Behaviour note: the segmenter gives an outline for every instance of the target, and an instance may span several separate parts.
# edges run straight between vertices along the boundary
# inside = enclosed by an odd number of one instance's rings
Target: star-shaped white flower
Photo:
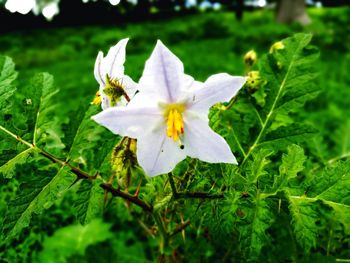
[[[139,164],[149,176],[154,176],[172,171],[177,164],[188,156],[212,163],[229,163],[238,164],[225,140],[209,127],[208,113],[211,106],[219,102],[227,102],[236,94],[246,81],[246,77],[234,77],[224,73],[211,76],[203,83],[196,81],[191,77],[185,74],[183,64],[162,42],[158,41],[153,53],[146,63],[144,71],[139,83],[139,91],[126,107],[110,108],[94,116],[93,119],[116,134],[137,139],[137,157]]]
[[[127,104],[127,99],[126,101],[125,96],[121,95],[118,89],[119,86],[124,90],[129,98],[132,98],[137,90],[137,84],[128,76],[124,74],[124,68],[126,48],[127,43],[129,39],[127,38],[121,40],[114,46],[109,49],[108,53],[105,58],[102,51],[99,52],[95,63],[94,73],[95,77],[99,84],[99,94],[102,100],[102,109],[106,109],[110,107],[118,105],[118,106]],[[108,86],[114,95],[106,94],[108,90]],[[116,95],[119,95],[117,102],[116,100]]]

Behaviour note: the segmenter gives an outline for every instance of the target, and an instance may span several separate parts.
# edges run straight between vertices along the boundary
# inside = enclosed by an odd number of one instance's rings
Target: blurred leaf
[[[92,221],[88,224],[84,226],[79,225],[75,225],[64,227],[56,231],[53,236],[46,238],[43,243],[44,248],[39,257],[39,262],[69,262],[68,257],[75,255],[84,255],[87,248],[92,245],[102,242],[109,239],[113,237],[113,236],[110,230],[111,225],[106,223],[99,219],[97,219]]]

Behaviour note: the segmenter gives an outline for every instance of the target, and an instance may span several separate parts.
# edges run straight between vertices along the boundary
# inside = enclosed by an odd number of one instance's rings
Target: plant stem
[[[165,248],[168,244],[168,239],[169,237],[167,232],[163,223],[163,221],[160,216],[156,211],[153,215],[155,221],[158,227],[159,233],[160,231],[161,237],[160,250],[161,254],[164,254],[164,246]]]
[[[175,183],[174,181],[172,172],[169,172],[168,174],[169,182],[171,186],[172,191],[174,199],[177,199],[178,197],[178,193],[176,189]]]
[[[63,167],[66,166],[70,168],[71,172],[77,175],[78,179],[85,179],[92,180],[97,178],[97,176],[92,176],[76,167],[67,162],[62,160],[40,148],[16,135],[2,126],[0,124],[0,130],[1,130],[23,144],[34,150],[54,163],[58,164]],[[110,184],[103,183],[99,186],[109,192],[114,196],[118,196],[139,206],[144,210],[148,212],[153,212],[153,207],[136,197],[123,192],[118,189],[112,187]],[[122,141],[126,138],[124,138],[120,141]]]
[[[176,229],[169,235],[170,237],[174,236],[179,233],[183,230],[188,226],[189,226],[191,222],[189,221],[191,220],[188,220],[186,221],[180,225],[176,227]]]
[[[153,207],[140,199],[137,197],[133,195],[131,195],[113,187],[112,186],[111,184],[103,183],[102,184],[101,182],[100,187],[109,192],[114,196],[117,196],[122,198],[140,207],[145,211],[147,212],[151,212],[153,211]]]

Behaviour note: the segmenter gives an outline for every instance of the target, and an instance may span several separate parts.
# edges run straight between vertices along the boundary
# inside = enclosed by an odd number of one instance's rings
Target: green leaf
[[[11,126],[14,112],[13,107],[13,97],[16,92],[16,88],[13,83],[17,76],[17,72],[15,70],[15,66],[11,58],[3,56],[0,56],[0,142],[1,140],[0,149],[0,165],[4,164],[8,161],[7,157],[11,158],[17,154],[16,147],[16,142],[10,138],[4,133],[4,129]]]
[[[296,239],[304,250],[307,252],[316,245],[316,241],[318,232],[316,221],[318,220],[319,216],[316,210],[315,205],[308,200],[302,197],[291,196],[287,196],[289,201],[289,207],[292,218],[292,224],[294,229],[294,233],[296,237]]]
[[[6,238],[7,239],[11,239],[18,235],[23,228],[28,226],[30,222],[33,213],[40,214],[45,209],[49,208],[72,184],[76,178],[75,174],[70,173],[68,168],[66,167],[57,168],[57,165],[48,164],[47,160],[39,159],[38,158],[29,163],[24,164],[17,172],[20,174],[21,183],[16,198],[8,203],[8,209],[6,213],[2,231]]]
[[[272,153],[273,152],[267,149],[262,149],[257,152],[258,153],[253,154],[253,160],[248,162],[247,169],[247,180],[251,183],[256,183],[259,178],[260,177],[266,175],[267,173],[265,169],[266,167],[270,162],[270,160],[266,157],[269,157]]]
[[[4,178],[11,178],[15,175],[15,171],[16,165],[19,165],[25,163],[29,157],[33,153],[33,149],[32,148],[28,148],[28,149],[24,151],[17,155],[6,163],[0,167],[0,174],[4,174]]]
[[[350,233],[350,167],[350,160],[343,162],[338,162],[334,167],[330,168],[326,168],[320,176],[315,177],[315,178],[309,187],[308,195],[311,199],[320,200],[327,205],[334,209],[335,214],[337,219],[343,224],[347,232]]]
[[[90,223],[94,219],[102,214],[104,203],[104,193],[103,189],[99,186],[102,180],[96,180],[92,181],[88,180],[83,180],[80,184],[78,189],[76,193],[76,200],[74,201],[74,205],[77,211],[77,217],[80,223],[83,225]]]
[[[266,230],[270,227],[273,221],[273,215],[267,201],[262,199],[258,197],[254,204],[250,203],[250,207],[246,206],[242,208],[243,213],[245,214],[245,218],[241,219],[239,230],[240,234],[241,248],[243,250],[244,254],[247,259],[254,260],[258,257],[263,246],[267,244],[269,240]]]
[[[11,58],[2,56],[0,56],[0,110],[1,108],[0,115],[0,125],[6,127],[5,123],[11,118],[11,107],[13,103],[10,99],[16,91],[16,87],[12,85],[17,76],[17,72],[15,70],[15,66]]]
[[[31,99],[33,105],[33,109],[36,113],[36,116],[33,139],[33,143],[37,146],[43,148],[51,153],[58,153],[66,147],[62,142],[64,135],[62,131],[62,121],[67,121],[59,118],[57,114],[60,110],[57,103],[54,100],[54,96],[58,93],[58,89],[55,88],[54,83],[53,76],[47,73],[39,73],[32,78],[31,83],[31,90],[35,90],[36,92],[32,94]]]
[[[317,49],[312,47],[308,46],[312,38],[311,34],[297,34],[292,37],[283,40],[284,48],[267,55],[261,59],[259,67],[261,76],[268,82],[264,88],[267,93],[266,102],[264,109],[266,115],[274,115],[279,112],[287,114],[291,111],[295,111],[296,108],[303,106],[305,102],[315,97],[319,92],[319,88],[314,81],[317,75],[315,67],[315,62],[319,55]]]
[[[109,239],[113,237],[113,236],[110,230],[111,225],[103,222],[102,220],[95,219],[90,224],[83,226],[79,225],[75,225],[64,227],[56,231],[53,236],[45,238],[43,245],[45,247],[39,256],[40,262],[67,262],[68,257],[74,255],[84,255],[87,248],[92,245],[102,242]]]
[[[312,136],[317,133],[317,129],[314,128],[308,125],[302,124],[293,123],[293,124],[286,126],[279,127],[279,128],[268,133],[265,138],[263,143],[259,144],[265,146],[267,145],[275,150],[279,149],[284,148],[291,143],[295,143],[307,140]]]
[[[296,177],[298,173],[302,171],[304,168],[304,162],[306,161],[306,157],[305,157],[303,148],[297,145],[289,145],[287,154],[283,154],[282,159],[282,163],[279,168],[279,175],[275,176],[274,185],[273,187],[274,191],[282,190],[282,188],[286,187],[288,183],[288,181]]]
[[[91,105],[88,109],[85,115],[76,131],[74,138],[71,144],[71,148],[68,154],[68,159],[74,164],[84,167],[85,170],[91,173],[95,173],[98,172],[107,155],[111,152],[113,148],[116,144],[119,138],[115,135],[93,121],[91,117],[99,112],[100,108],[95,105]]]

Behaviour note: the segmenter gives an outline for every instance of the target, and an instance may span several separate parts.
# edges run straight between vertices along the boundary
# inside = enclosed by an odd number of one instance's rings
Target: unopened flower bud
[[[275,43],[270,47],[270,51],[268,52],[273,53],[277,51],[277,50],[284,49],[285,46],[284,46],[283,42],[279,41]]]
[[[256,62],[257,58],[257,53],[253,50],[251,50],[247,52],[244,57],[244,61],[246,65],[251,66]]]
[[[125,189],[129,187],[131,183],[132,175],[132,171],[135,166],[137,162],[135,153],[136,149],[136,140],[128,138],[126,140],[116,146],[113,151],[111,160],[112,162],[112,170],[117,179],[118,184]]]

